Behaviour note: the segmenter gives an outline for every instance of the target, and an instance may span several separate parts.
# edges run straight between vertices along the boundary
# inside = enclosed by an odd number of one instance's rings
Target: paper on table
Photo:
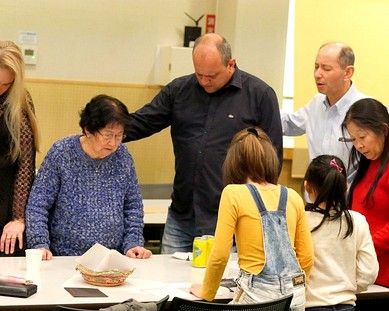
[[[80,257],[76,259],[77,263],[95,272],[108,271],[116,269],[120,271],[125,271],[132,270],[131,262],[128,257],[122,254],[115,250],[111,250],[105,247],[98,243],[97,243],[92,247]]]
[[[174,258],[184,260],[191,261],[192,259],[193,253],[191,252],[175,252],[173,255]]]
[[[238,261],[236,260],[230,260],[229,265],[229,276],[237,277],[239,273],[240,269],[239,264],[238,266]]]
[[[161,287],[157,287],[155,286],[151,288],[142,289],[146,292],[157,296],[164,296],[169,295],[172,297],[176,296],[179,297],[188,299],[192,299],[196,298],[191,294],[190,295],[189,289],[191,285],[190,283],[171,283]]]

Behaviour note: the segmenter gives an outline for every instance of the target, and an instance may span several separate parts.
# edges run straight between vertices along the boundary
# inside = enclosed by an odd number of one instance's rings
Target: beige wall
[[[277,95],[279,103],[282,103],[283,93],[287,24],[288,18],[289,0],[219,0],[216,13],[217,17],[216,31],[226,37],[231,44],[233,51],[233,57],[235,57],[239,68],[248,72],[262,79],[274,89]]]
[[[0,39],[6,39],[18,42],[19,36],[19,31],[32,31],[37,33],[38,62],[36,66],[27,66],[27,77],[34,78],[85,81],[97,81],[142,84],[154,84],[155,68],[155,56],[158,45],[182,46],[184,39],[184,30],[186,25],[192,26],[196,24],[183,13],[186,12],[197,19],[203,14],[215,14],[216,0],[53,0],[17,0],[13,1],[5,0],[0,0],[1,15],[0,30]],[[205,16],[198,24],[205,30]]]
[[[378,99],[388,106],[389,102],[389,92],[387,92],[389,81],[389,63],[388,59],[389,51],[389,0],[328,0],[324,1],[306,0],[296,0],[295,19],[295,109],[304,106],[317,92],[314,82],[313,75],[314,62],[318,48],[325,42],[334,40],[346,42],[352,47],[356,56],[354,80],[359,90]],[[306,140],[305,136],[296,139],[296,146],[306,146]]]
[[[112,83],[104,83],[31,79],[27,79],[27,86],[33,98],[41,134],[41,150],[37,155],[37,165],[38,169],[47,152],[55,141],[68,135],[82,133],[78,124],[80,111],[92,97],[98,94],[107,94],[121,99],[132,112],[150,100],[159,92],[160,88],[156,86],[136,85]],[[140,184],[172,184],[174,176],[174,158],[169,128],[148,138],[126,144],[133,156]],[[292,178],[292,166],[293,150],[287,148],[284,152],[284,163],[279,182],[300,191],[301,178]]]
[[[9,13],[3,16],[0,31],[0,37],[17,41],[18,30],[34,30],[38,32],[39,50],[37,68],[28,67],[28,87],[34,99],[42,135],[42,150],[37,159],[38,166],[54,141],[72,133],[79,133],[78,122],[78,113],[92,96],[103,93],[118,97],[133,111],[147,102],[160,90],[158,86],[150,86],[154,68],[154,54],[157,44],[175,45],[181,44],[184,25],[190,24],[183,12],[187,11],[197,17],[204,13],[217,13],[217,25],[225,36],[232,38],[233,50],[237,48],[238,62],[246,70],[256,73],[262,63],[268,62],[269,55],[260,57],[255,54],[256,49],[271,50],[258,31],[258,27],[263,27],[254,11],[260,11],[266,7],[267,12],[279,11],[280,2],[273,6],[271,1],[243,0],[222,0],[218,1],[196,0],[197,6],[190,0],[152,0],[143,2],[126,0],[100,1],[98,6],[87,7],[95,0],[81,0],[57,1],[43,0],[36,3],[28,0],[12,1],[0,0],[1,7]],[[389,104],[389,95],[385,90],[389,80],[389,42],[387,38],[389,31],[389,0],[350,0],[334,1],[296,0],[295,51],[295,108],[303,106],[316,92],[313,77],[313,65],[318,46],[329,40],[343,40],[354,48],[356,55],[356,71],[353,79],[360,90],[379,99],[385,103]],[[174,175],[173,158],[169,129],[146,139],[127,144],[134,157],[140,183],[171,183]],[[291,163],[289,158],[279,181],[296,188],[300,181],[290,177]],[[87,19],[82,18],[82,7],[90,8]],[[50,9],[59,6],[63,14],[51,14]],[[271,28],[266,33],[271,41],[277,28]],[[274,76],[259,72],[266,82]],[[142,18],[149,22],[142,28],[138,27]],[[306,146],[304,136],[295,146]],[[255,60],[256,68],[250,68],[250,58]],[[107,13],[103,19],[97,16],[99,12]],[[113,11],[105,12],[108,4]],[[282,22],[272,21],[282,28]],[[112,13],[121,11],[118,18]],[[265,20],[271,25],[270,17]],[[88,44],[82,45],[84,38]],[[106,81],[100,83],[87,81]],[[46,64],[43,70],[40,64]],[[250,42],[255,37],[257,42]],[[66,39],[71,40],[65,45]],[[102,27],[109,24],[109,28]]]
[[[161,88],[155,85],[156,59],[157,46],[182,46],[184,26],[194,24],[184,13],[184,11],[197,18],[203,14],[216,14],[216,28],[230,40],[239,65],[242,69],[259,76],[274,87],[280,100],[282,93],[287,8],[288,0],[277,1],[267,0],[260,1],[254,0],[152,0],[146,1],[124,0],[82,0],[55,1],[43,0],[34,3],[29,0],[10,1],[0,0],[0,7],[9,14],[3,16],[0,31],[0,38],[18,41],[18,31],[37,31],[38,62],[36,66],[27,66],[28,87],[34,101],[40,126],[42,142],[41,152],[37,155],[37,166],[39,167],[46,153],[55,141],[65,136],[80,132],[78,125],[78,112],[92,97],[100,93],[105,93],[119,98],[133,111],[149,101]],[[161,133],[140,141],[127,144],[134,158],[140,183],[172,183],[174,172],[174,161],[169,129]],[[200,23],[204,32],[205,16]]]

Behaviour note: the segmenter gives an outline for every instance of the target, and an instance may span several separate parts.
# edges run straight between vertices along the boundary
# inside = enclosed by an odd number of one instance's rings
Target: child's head
[[[254,182],[262,183],[263,182],[277,184],[279,169],[279,163],[276,151],[270,139],[262,129],[258,128],[248,128],[240,131],[234,135],[223,166],[223,176],[225,185],[232,184],[242,184],[246,183],[249,177]]]
[[[313,202],[306,205],[306,210],[309,211],[319,212],[323,214],[322,221],[310,231],[314,232],[322,226],[326,220],[333,221],[340,219],[344,214],[347,227],[343,237],[345,238],[353,234],[353,222],[346,203],[347,179],[345,164],[338,157],[330,155],[321,155],[312,160],[305,175],[304,182],[304,187]],[[339,223],[339,233],[341,232],[342,224],[342,220]]]
[[[325,209],[328,213],[332,208],[337,210],[345,208],[345,197],[347,189],[347,178],[345,165],[338,157],[331,155],[320,155],[312,160],[306,172],[304,179],[304,187],[313,202],[313,206],[317,207],[321,204],[325,203]]]

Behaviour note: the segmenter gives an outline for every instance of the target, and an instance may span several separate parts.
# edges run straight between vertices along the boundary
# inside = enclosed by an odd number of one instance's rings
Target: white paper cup
[[[39,249],[27,249],[25,250],[26,256],[26,268],[27,272],[33,273],[38,272],[40,271],[41,263],[42,262],[43,250]]]

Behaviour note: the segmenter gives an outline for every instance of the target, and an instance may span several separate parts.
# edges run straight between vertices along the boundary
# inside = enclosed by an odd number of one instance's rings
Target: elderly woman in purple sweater
[[[48,152],[39,170],[31,191],[26,211],[26,224],[27,246],[31,248],[39,248],[44,250],[43,259],[49,260],[54,256],[80,256],[97,242],[108,248],[117,250],[132,258],[150,258],[151,252],[144,248],[143,227],[143,205],[132,157],[125,145],[121,143],[129,120],[127,107],[117,99],[106,95],[98,95],[91,100],[81,112],[79,124],[84,135],[69,136],[56,142]]]

